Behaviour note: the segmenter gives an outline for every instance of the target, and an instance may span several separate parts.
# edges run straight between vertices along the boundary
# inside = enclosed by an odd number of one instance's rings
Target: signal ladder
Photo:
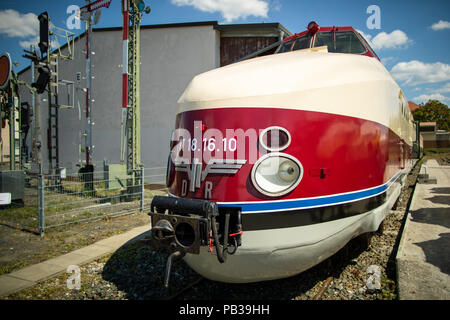
[[[21,115],[19,103],[18,97],[14,96],[12,102],[10,114],[10,134],[13,139],[9,140],[14,144],[10,148],[11,170],[21,170],[21,164],[22,166],[21,159],[21,127],[20,129],[21,119],[20,117]]]
[[[61,187],[61,179],[59,169],[59,157],[58,124],[58,111],[59,107],[58,102],[58,55],[54,53],[50,53],[48,56],[48,64],[50,71],[49,91],[48,98],[49,107],[47,136],[49,168],[49,185]]]

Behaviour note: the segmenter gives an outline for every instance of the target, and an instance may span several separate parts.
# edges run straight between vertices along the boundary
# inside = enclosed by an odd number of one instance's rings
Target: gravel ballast
[[[332,277],[320,298],[330,300],[370,300],[379,299],[386,300],[397,299],[395,267],[395,257],[408,204],[418,172],[418,165],[408,177],[396,206],[384,220],[382,229],[368,236],[364,235],[354,239],[336,254],[314,267],[296,276],[284,279],[247,284],[228,284],[207,280],[197,281],[200,277],[181,260],[174,263],[171,274],[169,291],[163,288],[164,273],[167,255],[165,252],[151,249],[148,242],[142,241],[123,247],[114,253],[80,267],[81,289],[68,289],[68,282],[72,281],[69,273],[45,281],[30,288],[3,298],[4,299],[27,299],[84,300],[99,299],[114,300],[130,299],[134,300],[147,299],[167,299],[192,283],[196,282],[195,286],[175,297],[182,300],[240,299],[277,300],[311,300],[317,295],[328,278]],[[379,279],[379,285],[374,281],[369,280],[373,278]]]

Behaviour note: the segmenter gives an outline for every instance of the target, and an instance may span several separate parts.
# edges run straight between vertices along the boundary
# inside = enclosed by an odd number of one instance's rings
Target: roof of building
[[[289,36],[293,34],[279,23],[262,23],[240,24],[226,24],[222,25],[217,22],[219,21],[201,21],[199,22],[191,22],[167,24],[143,25],[139,26],[141,30],[151,29],[174,28],[188,27],[209,26],[213,26],[213,28],[220,31],[228,36],[260,36],[266,32],[265,36],[274,36],[273,30],[282,31],[285,35],[283,36]],[[118,27],[94,28],[93,32],[117,31],[121,31],[123,27]],[[74,38],[74,42],[84,37],[86,32],[84,32]],[[20,75],[31,68],[29,65],[17,73]],[[62,45],[59,49],[64,49],[67,45],[67,43]]]
[[[165,24],[145,25],[141,25],[140,28],[142,30],[150,29],[173,28],[187,27],[208,26],[213,26],[214,29],[221,31],[227,31],[236,30],[234,31],[246,30],[277,29],[283,30],[288,37],[292,33],[279,23],[262,23],[240,24],[219,24],[218,21],[201,21],[199,22],[189,22],[181,23]],[[122,30],[122,26],[118,27],[94,28],[93,30],[94,32],[103,31],[115,31]]]
[[[409,101],[408,102],[409,108],[411,112],[412,112],[418,109],[419,108],[421,107],[413,102]]]
[[[144,25],[140,25],[140,29],[142,30],[151,29],[172,28],[188,27],[207,26],[212,26],[214,27],[218,25],[218,21],[203,21],[199,22],[190,22],[182,23],[164,24]],[[95,32],[104,31],[119,31],[123,29],[122,25],[117,27],[93,28],[94,33]]]

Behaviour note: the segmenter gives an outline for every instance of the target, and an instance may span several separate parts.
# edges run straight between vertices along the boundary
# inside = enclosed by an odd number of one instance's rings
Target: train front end
[[[218,281],[238,283],[276,279],[295,275],[319,263],[339,250],[352,238],[362,233],[376,230],[400,192],[399,179],[406,172],[412,143],[406,123],[402,122],[397,111],[405,102],[400,97],[401,90],[378,59],[364,55],[328,52],[326,47],[317,47],[256,58],[209,71],[194,78],[178,101],[179,108],[173,133],[167,173],[168,197],[154,197],[151,212],[153,245],[169,249],[165,283],[168,284],[171,264],[174,259],[182,257],[197,272],[207,278]]]
[[[168,160],[167,183],[169,190],[169,197],[155,197],[152,203],[152,215],[153,237],[157,243],[169,249],[173,258],[182,257],[197,272],[210,279],[228,282],[250,282],[278,278],[289,275],[289,259],[276,251],[287,246],[297,247],[299,242],[298,234],[289,236],[291,227],[299,227],[288,216],[282,217],[277,216],[282,210],[282,203],[302,181],[305,171],[300,159],[304,159],[295,143],[295,138],[299,142],[300,133],[296,128],[298,115],[293,111],[267,108],[241,107],[185,110],[177,115],[176,128],[173,132],[170,158]],[[283,261],[280,266],[280,259],[272,257],[279,255]],[[316,173],[326,175],[327,171],[321,172]],[[266,205],[272,206],[268,211]],[[298,272],[298,264],[294,269]]]

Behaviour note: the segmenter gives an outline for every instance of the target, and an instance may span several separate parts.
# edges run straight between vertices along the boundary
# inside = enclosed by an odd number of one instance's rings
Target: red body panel
[[[196,191],[187,193],[186,198],[204,198],[205,183],[209,181],[213,183],[211,200],[222,202],[250,201],[307,198],[350,192],[370,188],[384,184],[404,167],[411,156],[411,148],[387,127],[371,121],[339,115],[299,110],[272,108],[222,108],[190,111],[178,114],[175,127],[187,129],[193,136],[194,130],[194,121],[201,121],[207,128],[219,129],[226,138],[226,129],[256,129],[257,133],[268,127],[279,126],[289,130],[291,137],[291,143],[283,152],[295,157],[301,162],[304,172],[300,184],[289,194],[276,198],[265,196],[258,192],[253,186],[250,175],[253,164],[249,162],[248,143],[259,144],[258,139],[252,141],[246,140],[246,152],[245,157],[247,161],[235,175],[217,174],[209,174]],[[182,180],[189,180],[186,172],[175,172],[172,164],[169,186],[171,195],[181,196]],[[235,151],[233,159],[241,159]],[[258,153],[257,159],[265,153]],[[325,175],[320,174],[322,168]],[[203,163],[203,169],[207,164]]]

